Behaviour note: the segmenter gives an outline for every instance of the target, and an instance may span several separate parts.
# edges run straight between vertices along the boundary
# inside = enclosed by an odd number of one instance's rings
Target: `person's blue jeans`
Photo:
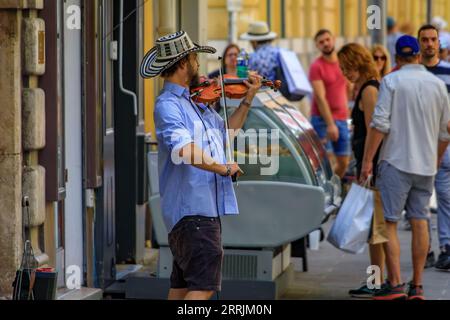
[[[450,245],[450,146],[446,151],[439,170],[435,180],[435,185],[437,200],[438,228],[440,248],[446,245]]]
[[[311,123],[319,137],[324,143],[325,149],[330,153],[334,153],[335,156],[342,157],[351,156],[352,152],[351,147],[351,139],[347,121],[342,121],[336,120],[335,123],[339,131],[339,138],[337,142],[333,142],[327,138],[327,125],[323,118],[318,116],[311,116]]]

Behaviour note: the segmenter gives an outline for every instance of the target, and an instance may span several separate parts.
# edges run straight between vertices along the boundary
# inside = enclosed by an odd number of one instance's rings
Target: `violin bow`
[[[223,72],[222,68],[219,68],[220,80],[221,89],[222,93],[221,97],[224,108],[225,121],[227,137],[226,146],[226,159],[228,163],[232,162],[233,160],[231,147],[231,143],[230,130],[229,124],[228,109],[226,99],[225,90],[225,86],[224,81]],[[223,59],[222,57],[218,57],[219,61]]]
[[[231,163],[235,160],[234,159],[231,146],[230,127],[229,124],[228,109],[226,100],[225,87],[225,83],[224,85],[225,80],[223,76],[223,71],[221,66],[219,69],[220,78],[220,82],[222,94],[221,96],[222,102],[223,107],[224,105],[224,110],[226,129],[226,139],[227,137],[226,145],[226,151],[225,149],[227,163]],[[238,187],[238,177],[236,173],[236,184]],[[224,58],[219,56],[218,60],[220,61]]]

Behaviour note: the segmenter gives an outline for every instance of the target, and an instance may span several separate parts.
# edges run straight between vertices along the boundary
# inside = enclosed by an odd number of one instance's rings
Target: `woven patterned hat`
[[[160,38],[156,42],[156,46],[149,51],[144,58],[141,65],[140,73],[143,78],[150,78],[158,76],[165,70],[169,68],[189,54],[195,52],[200,52],[214,54],[217,50],[208,46],[200,46],[192,42],[186,31],[180,31],[173,34],[170,34]]]

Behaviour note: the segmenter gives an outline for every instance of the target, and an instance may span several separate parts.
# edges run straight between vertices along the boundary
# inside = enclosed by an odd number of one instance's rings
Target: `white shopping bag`
[[[359,254],[363,253],[368,242],[373,217],[374,209],[374,192],[368,188],[353,184],[345,200],[340,209],[334,224],[328,236],[327,240],[337,248],[346,252],[354,254]]]
[[[295,52],[284,49],[280,49],[280,60],[288,85],[289,91],[291,94],[307,96],[312,94],[313,90],[311,85],[305,72]]]

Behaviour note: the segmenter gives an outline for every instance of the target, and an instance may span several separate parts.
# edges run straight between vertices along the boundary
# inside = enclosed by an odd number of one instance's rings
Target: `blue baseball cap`
[[[397,42],[396,45],[396,54],[401,57],[409,57],[418,55],[420,52],[420,47],[418,41],[415,37],[407,35],[403,35],[405,36],[400,37]]]

